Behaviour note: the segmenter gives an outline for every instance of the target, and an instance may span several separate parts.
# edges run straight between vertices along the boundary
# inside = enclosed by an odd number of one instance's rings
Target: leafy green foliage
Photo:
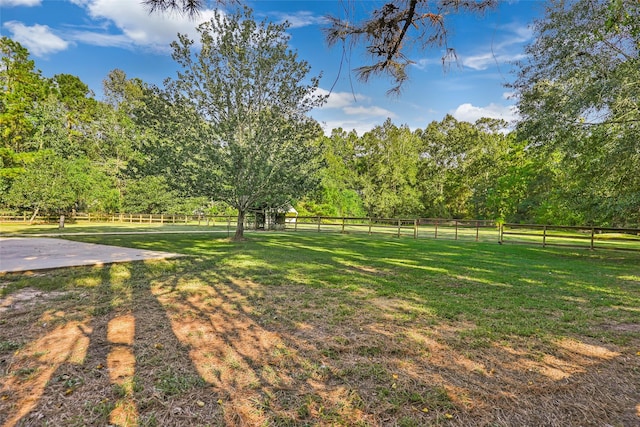
[[[321,104],[324,98],[314,95],[319,79],[312,78],[306,83],[310,65],[297,59],[297,55],[288,49],[288,37],[285,32],[286,26],[254,21],[250,11],[246,8],[243,13],[223,16],[217,12],[214,18],[198,27],[202,47],[199,53],[193,51],[193,41],[182,35],[173,44],[173,57],[181,67],[177,79],[169,83],[167,88],[172,102],[187,106],[186,110],[195,112],[214,129],[209,139],[205,140],[196,152],[190,152],[189,174],[197,175],[199,188],[204,194],[224,201],[239,211],[236,238],[242,238],[244,215],[251,208],[273,208],[280,207],[303,194],[315,184],[315,171],[318,166],[318,145],[312,142],[320,133],[319,126],[305,114],[312,108]]]
[[[24,172],[19,174],[15,179],[6,197],[7,204],[17,208],[33,210],[35,216],[38,212],[55,213],[64,213],[73,209],[94,210],[105,212],[117,210],[118,198],[111,186],[107,177],[92,166],[86,158],[82,158],[70,160],[64,159],[50,150],[40,150],[24,163]]]
[[[565,202],[569,210],[582,212],[582,219],[589,222],[614,224],[637,223],[640,218],[640,212],[637,208],[640,191],[640,152],[637,145],[640,139],[640,6],[633,0],[603,1],[599,0],[556,1],[548,5],[545,17],[535,24],[535,40],[527,49],[529,60],[521,64],[519,75],[513,86],[519,93],[519,108],[522,119],[518,127],[519,135],[547,156],[559,156],[563,177],[555,183],[560,189],[558,198]],[[561,33],[562,43],[557,42]]]
[[[0,72],[0,121],[2,123],[1,134],[3,145],[17,152],[26,151],[32,149],[31,138],[34,128],[30,116],[38,100],[45,98],[49,88],[47,81],[41,76],[40,71],[35,69],[35,62],[29,58],[29,51],[16,42],[4,36],[0,40],[1,61]]]
[[[157,213],[172,212],[175,195],[170,189],[165,177],[161,176],[146,176],[140,179],[130,181],[125,188],[123,202],[123,207],[126,212],[147,213]]]
[[[420,154],[420,140],[405,126],[398,128],[388,119],[384,124],[367,133],[361,138],[359,147],[358,169],[360,173],[362,197],[366,209],[370,216],[392,218],[402,215],[416,216],[420,213],[421,209],[417,187],[418,169]]]

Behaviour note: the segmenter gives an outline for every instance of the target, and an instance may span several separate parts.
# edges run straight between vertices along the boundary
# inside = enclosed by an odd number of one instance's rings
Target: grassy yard
[[[182,253],[190,256],[172,260],[65,269],[27,274],[7,274],[0,277],[4,304],[0,308],[0,425],[274,426],[334,425],[357,426],[630,426],[640,424],[640,253],[532,247],[469,242],[314,233],[251,233],[246,242],[234,243],[215,235],[192,234],[73,236],[69,239]]]

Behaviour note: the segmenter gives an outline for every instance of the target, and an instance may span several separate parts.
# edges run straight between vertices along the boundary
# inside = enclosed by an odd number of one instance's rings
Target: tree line
[[[247,211],[293,204],[301,214],[339,216],[470,218],[560,224],[637,225],[640,221],[640,79],[638,3],[627,1],[610,2],[585,0],[569,3],[555,2],[535,27],[535,39],[512,87],[517,94],[521,119],[511,131],[503,121],[485,118],[469,124],[448,116],[415,130],[388,120],[363,135],[336,128],[326,137],[308,112],[325,102],[316,92],[319,78],[309,75],[309,65],[288,48],[287,25],[254,20],[250,10],[242,9],[224,19],[219,15],[199,27],[201,49],[193,49],[193,41],[182,35],[172,44],[173,56],[181,70],[160,88],[115,69],[105,77],[100,100],[78,77],[67,74],[44,77],[24,47],[7,37],[2,38],[1,96],[0,203],[3,209],[48,213],[83,211],[93,212],[190,213],[203,211],[238,214],[238,238]],[[557,30],[564,30],[567,43],[555,43]]]

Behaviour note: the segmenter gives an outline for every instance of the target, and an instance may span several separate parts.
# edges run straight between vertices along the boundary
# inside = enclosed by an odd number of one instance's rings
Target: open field
[[[500,241],[505,244],[518,244],[567,247],[601,250],[611,249],[640,251],[640,228],[625,229],[613,228],[515,224],[504,224],[502,228],[493,221],[479,220],[413,219],[382,219],[327,217],[297,217],[295,222],[291,220],[281,226],[283,231],[352,234],[399,237],[403,238],[496,242]],[[100,233],[123,234],[148,233],[178,233],[182,232],[203,233],[225,233],[228,237],[235,231],[235,217],[212,217],[208,218],[186,217],[173,223],[170,218],[162,224],[159,219],[162,215],[122,215],[122,219],[115,214],[110,221],[102,222],[81,220],[69,223],[61,230],[55,222],[30,225],[26,221],[0,223],[0,235],[8,236],[24,234],[54,236],[81,233]],[[246,231],[254,231],[254,224],[249,222],[246,226]],[[128,217],[134,218],[139,217],[140,221],[127,222]]]
[[[182,259],[85,267],[0,276],[3,300],[0,310],[0,425],[112,425],[171,426],[198,425],[297,426],[301,425],[444,426],[631,426],[640,424],[640,252],[604,252],[455,241],[309,233],[251,233],[246,242],[234,243],[215,235],[198,234],[67,236],[77,240],[188,254]]]

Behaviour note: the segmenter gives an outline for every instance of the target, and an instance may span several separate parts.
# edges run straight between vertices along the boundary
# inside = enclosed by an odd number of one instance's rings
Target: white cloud
[[[484,117],[504,120],[510,123],[517,119],[517,110],[515,106],[508,106],[491,103],[489,105],[482,107],[475,106],[469,103],[460,104],[455,110],[449,112],[458,120],[474,123],[479,119]]]
[[[213,10],[208,9],[201,12],[197,19],[193,20],[183,14],[173,13],[164,14],[158,13],[150,14],[141,1],[121,0],[71,0],[77,5],[86,9],[89,16],[94,20],[104,20],[112,26],[116,27],[120,34],[108,34],[91,31],[75,31],[69,34],[74,40],[101,46],[144,46],[160,50],[168,50],[170,42],[177,38],[177,33],[187,34],[192,38],[197,38],[196,26],[200,23],[209,20],[213,17]]]
[[[370,105],[372,101],[370,97],[364,95],[359,93],[345,92],[331,92],[327,102],[321,107],[315,110],[316,119],[322,123],[325,134],[329,135],[334,128],[341,128],[347,131],[356,130],[360,136],[380,124],[380,117],[387,118],[396,118],[397,116],[394,112],[378,106]],[[324,95],[330,94],[326,89],[318,88],[317,93]]]
[[[38,6],[41,4],[41,0],[0,0],[0,7],[16,7],[20,6],[29,7]]]
[[[427,68],[431,65],[439,65],[441,68],[443,65],[443,61],[442,57],[437,57],[439,58],[422,58],[417,60],[413,63],[411,65],[421,70],[425,70]]]
[[[321,107],[326,109],[343,108],[350,105],[355,103],[364,101],[369,102],[370,98],[362,94],[358,94],[350,92],[330,92],[322,88],[317,88],[317,94],[324,96],[329,95],[327,102]]]
[[[320,109],[324,110],[329,109],[341,109],[344,114],[352,116],[354,115],[358,116],[379,117],[398,117],[392,111],[376,106],[369,105],[367,106],[361,104],[364,103],[370,104],[371,98],[361,94],[346,92],[330,92],[322,88],[318,88],[316,93],[320,95],[329,95],[327,101]]]
[[[380,107],[374,106],[364,107],[366,106],[350,106],[342,108],[344,112],[349,115],[358,115],[371,117],[372,116],[381,117],[385,117],[393,118],[397,117],[396,114],[386,109]]]
[[[121,34],[110,34],[87,31],[74,31],[67,34],[69,38],[82,43],[103,47],[117,47],[124,48],[131,47],[132,43],[129,37]]]
[[[31,54],[40,57],[53,53],[64,50],[69,46],[69,43],[53,33],[50,27],[43,25],[26,26],[22,22],[14,21],[9,21],[3,25],[13,34],[12,38],[20,43],[28,49]]]
[[[324,24],[327,22],[326,18],[322,16],[318,16],[309,11],[300,11],[293,13],[280,13],[276,12],[269,14],[273,17],[277,18],[280,23],[286,21],[290,24],[290,28],[300,28],[302,27],[320,24]]]
[[[462,58],[462,64],[467,67],[477,70],[486,70],[489,66],[502,63],[506,63],[516,61],[525,57],[526,55],[520,53],[512,54],[503,54],[483,53],[485,54],[476,55]]]

